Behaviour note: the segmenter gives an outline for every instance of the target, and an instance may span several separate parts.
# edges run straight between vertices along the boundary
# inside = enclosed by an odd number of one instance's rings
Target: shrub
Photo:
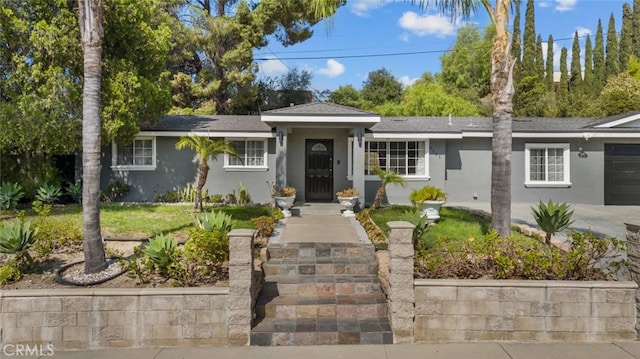
[[[368,237],[372,242],[377,250],[384,250],[388,248],[388,239],[384,232],[381,230],[371,217],[369,208],[363,210],[356,214],[356,218],[363,227],[367,233]]]
[[[204,213],[201,215],[195,217],[196,225],[200,228],[204,230],[209,232],[220,231],[227,233],[232,230],[232,225],[233,221],[232,216],[222,211],[213,211],[210,213]]]
[[[101,191],[100,197],[101,201],[108,202],[113,202],[115,201],[129,192],[131,188],[131,186],[122,182],[118,180],[112,180],[106,187],[103,191]]]
[[[237,201],[239,205],[245,205],[249,203],[250,203],[251,199],[250,195],[246,186],[241,182],[239,184],[238,194],[238,198]]]
[[[227,234],[221,231],[207,231],[200,228],[193,228],[189,233],[189,238],[185,245],[185,251],[187,256],[199,264],[207,264],[222,263],[229,260],[229,238]]]
[[[211,202],[217,204],[222,204],[224,201],[224,199],[222,195],[220,194],[215,194],[210,197]]]
[[[15,208],[20,200],[24,195],[22,188],[18,183],[12,183],[3,182],[0,186],[0,210],[4,209],[9,210]]]
[[[37,257],[43,257],[51,253],[70,252],[74,252],[82,250],[83,242],[82,228],[73,220],[60,221],[53,221],[46,218],[42,218],[36,222],[37,233],[35,234],[36,242],[33,248]]]
[[[260,216],[251,219],[251,222],[255,225],[256,229],[256,236],[260,238],[267,238],[271,236],[274,230],[278,220],[273,217],[269,216]]]
[[[531,207],[532,214],[536,222],[546,234],[545,239],[545,244],[551,245],[551,239],[552,235],[565,229],[573,223],[571,220],[573,213],[570,209],[569,205],[565,203],[555,203],[549,199],[546,205],[541,200],[536,208]]]
[[[14,261],[8,261],[0,266],[0,285],[4,285],[10,282],[14,281],[18,281],[22,276],[22,274],[20,270],[20,266]]]
[[[33,210],[38,216],[43,217],[47,217],[50,213],[52,206],[49,204],[45,204],[41,201],[36,200],[32,202],[32,208]]]
[[[227,204],[231,205],[235,205],[237,202],[236,196],[234,190],[233,192],[226,195],[225,200]]]
[[[423,202],[428,201],[442,201],[446,200],[446,193],[437,187],[428,185],[422,187],[417,189],[413,189],[410,193],[409,199],[413,204],[417,206],[422,205]]]
[[[66,194],[70,196],[73,200],[74,202],[78,203],[82,202],[82,185],[80,182],[76,182],[73,184],[69,184],[65,190]]]
[[[170,190],[165,193],[166,194],[158,195],[154,196],[153,201],[154,202],[173,203],[177,203],[181,201],[181,195],[179,191],[174,189],[175,190]]]
[[[0,230],[0,253],[11,254],[15,254],[17,259],[26,259],[30,265],[33,261],[27,250],[36,243],[36,239],[37,229],[31,229],[31,222],[23,222],[19,219],[15,219],[11,221],[5,222],[3,227]]]
[[[38,200],[47,204],[53,204],[58,202],[63,193],[60,186],[52,185],[45,185],[38,188],[36,194],[35,198]]]

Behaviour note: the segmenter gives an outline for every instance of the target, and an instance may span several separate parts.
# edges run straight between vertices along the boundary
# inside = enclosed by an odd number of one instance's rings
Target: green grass
[[[118,204],[110,203],[103,203],[100,208],[101,228],[103,237],[119,239],[141,239],[151,237],[161,233],[167,234],[171,233],[176,239],[186,239],[188,230],[194,225],[194,217],[201,212],[194,211],[191,205]],[[204,211],[221,210],[233,216],[233,228],[254,228],[251,218],[270,214],[270,209],[263,206],[258,207],[250,206],[231,206],[227,207],[207,207]],[[74,221],[81,227],[82,221],[82,207],[78,205],[68,205],[53,208],[49,216],[52,221]],[[37,216],[31,209],[25,212],[27,220],[35,220]]]
[[[423,243],[428,243],[427,248],[437,240],[444,240],[448,242],[457,241],[465,241],[471,238],[475,239],[484,237],[491,229],[490,223],[482,218],[471,214],[464,210],[446,207],[440,209],[440,220],[434,225],[432,225],[422,239]],[[411,206],[406,206],[392,205],[376,210],[371,210],[371,216],[375,223],[387,234],[388,230],[387,222],[403,220],[403,216],[406,211],[410,211],[415,208]],[[511,231],[515,237],[521,237],[530,239],[517,232]]]

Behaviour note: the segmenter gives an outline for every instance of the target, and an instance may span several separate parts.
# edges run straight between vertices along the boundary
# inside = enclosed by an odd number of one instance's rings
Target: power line
[[[448,50],[433,50],[429,51],[422,51],[410,52],[392,53],[372,54],[352,55],[330,56],[304,57],[290,57],[262,58],[256,58],[254,59],[260,61],[275,60],[275,59],[282,60],[310,60],[333,59],[358,58],[371,57],[401,56],[414,55],[436,53],[442,53],[450,51]]]

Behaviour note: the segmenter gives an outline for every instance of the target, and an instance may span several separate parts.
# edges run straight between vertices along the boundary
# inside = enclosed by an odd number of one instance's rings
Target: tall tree
[[[521,77],[532,76],[540,76],[540,74],[536,74],[535,60],[536,58],[536,41],[535,18],[534,0],[527,0],[527,3],[525,15],[525,24],[523,42],[523,52]]]
[[[176,144],[176,149],[180,150],[187,148],[191,149],[195,152],[199,164],[198,169],[198,177],[196,187],[196,195],[194,203],[194,209],[199,208],[201,212],[203,209],[202,191],[206,183],[210,167],[208,164],[210,159],[216,160],[218,156],[226,153],[233,156],[238,156],[234,147],[223,139],[217,140],[213,140],[207,137],[193,135],[191,136],[182,136]]]
[[[329,97],[329,102],[352,107],[361,108],[363,100],[362,96],[359,90],[358,90],[351,85],[340,85]]]
[[[558,116],[562,117],[566,117],[568,112],[570,99],[569,96],[569,89],[567,65],[568,50],[564,47],[561,50],[560,63],[560,78],[558,86],[556,98],[557,98]]]
[[[583,80],[582,75],[581,59],[579,39],[577,30],[574,35],[573,43],[572,48],[572,58],[571,62],[570,73],[568,77],[568,82],[569,88],[572,93],[582,93],[582,84]]]
[[[80,29],[81,42],[84,55],[84,65],[82,118],[83,188],[82,204],[83,208],[83,230],[85,269],[85,273],[91,274],[105,270],[108,266],[105,255],[100,226],[100,204],[99,200],[100,188],[101,125],[100,120],[100,105],[102,62],[103,22],[103,5],[101,0],[78,0],[79,7],[78,18]]]
[[[586,94],[593,98],[598,95],[593,93],[593,76],[594,78],[593,70],[593,52],[591,39],[588,34],[585,43],[585,59],[584,72],[583,87]]]
[[[605,74],[605,61],[604,48],[603,29],[602,24],[599,18],[596,32],[594,50],[594,64],[593,89],[594,93],[599,94],[603,87],[606,79]]]
[[[511,54],[515,60],[516,64],[514,70],[514,74],[515,78],[519,78],[519,69],[521,65],[522,57],[521,59],[522,54],[521,21],[521,0],[514,0],[514,11],[513,30],[511,38]]]
[[[538,80],[542,83],[544,79],[545,75],[545,66],[543,52],[542,39],[541,35],[538,35],[536,42],[535,72]]]
[[[388,101],[397,102],[401,100],[402,96],[402,83],[398,80],[386,69],[383,68],[378,70],[370,72],[363,84],[361,92],[364,100],[370,102],[375,105],[379,105]]]
[[[633,0],[633,7],[632,30],[632,54],[638,58],[640,58],[640,0]]]
[[[620,72],[620,67],[618,47],[619,47],[618,38],[615,27],[615,19],[613,13],[612,13],[609,20],[605,52],[606,52],[605,65],[605,81],[610,77],[615,75]]]
[[[469,17],[481,5],[486,11],[496,31],[491,52],[491,86],[493,113],[491,196],[492,226],[502,238],[511,235],[511,180],[512,120],[513,106],[512,101],[514,92],[513,79],[513,70],[516,63],[511,54],[509,36],[507,29],[511,0],[478,0],[474,1],[464,0],[447,0],[419,1],[415,0],[411,2],[420,5],[423,9],[434,4],[441,12],[453,18],[462,17]],[[326,14],[335,8],[337,0],[312,0],[313,7],[318,14]]]
[[[631,7],[628,3],[623,3],[623,10],[622,25],[620,37],[619,51],[620,69],[622,71],[626,71],[628,68],[629,57],[633,55],[632,51],[633,41],[633,11]]]
[[[492,27],[487,26],[482,34],[475,25],[470,25],[459,28],[456,40],[454,44],[446,53],[441,56],[441,71],[439,80],[449,93],[463,97],[470,101],[476,101],[480,98],[484,97],[490,93],[490,52],[494,31]]]
[[[552,35],[549,35],[547,43],[546,64],[546,73],[545,77],[546,87],[548,91],[553,91],[554,87],[554,73],[553,50],[554,44]]]

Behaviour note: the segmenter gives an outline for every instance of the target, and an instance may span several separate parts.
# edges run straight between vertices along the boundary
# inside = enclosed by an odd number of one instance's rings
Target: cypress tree
[[[600,93],[604,86],[605,78],[604,46],[603,33],[602,24],[599,18],[596,34],[595,40],[595,44],[593,56],[594,67],[593,74],[593,90],[596,94]]]
[[[554,74],[553,51],[553,47],[554,47],[552,35],[549,35],[547,43],[546,69],[546,76],[545,76],[547,91],[553,91],[554,87]]]
[[[618,48],[618,41],[617,34],[615,28],[615,20],[612,12],[609,20],[607,38],[605,52],[606,50],[605,59],[605,83],[608,78],[617,74],[620,72],[620,68]]]
[[[545,65],[544,61],[542,43],[542,39],[541,35],[538,35],[536,43],[536,57],[535,61],[536,67],[536,71],[538,82],[542,82],[544,81],[545,71]]]
[[[536,34],[535,27],[535,17],[534,4],[533,0],[528,0],[525,15],[525,23],[523,43],[522,68],[522,77],[531,76],[536,76],[535,71]]]
[[[640,0],[634,0],[633,3],[632,29],[632,54],[638,58],[640,58]]]
[[[566,117],[568,112],[569,104],[568,78],[567,69],[567,50],[564,46],[561,51],[560,64],[560,80],[558,85],[557,96],[556,95],[558,106],[558,115],[561,117]]]
[[[521,0],[515,0],[515,14],[514,18],[512,38],[511,47],[511,54],[516,61],[515,70],[515,76],[518,76],[519,69],[521,62],[521,51],[522,53],[521,44],[521,38],[520,21],[521,23],[520,6]]]
[[[594,97],[598,95],[597,93],[593,93],[593,55],[592,44],[589,34],[587,37],[585,44],[585,63],[584,70],[583,89],[585,89],[585,93],[592,95]]]
[[[630,5],[626,2],[623,6],[623,14],[619,48],[619,52],[620,70],[625,72],[628,68],[629,59],[632,54],[633,38],[632,40],[633,30],[633,12]]]
[[[572,50],[572,56],[570,72],[569,77],[568,75],[569,88],[572,93],[577,93],[581,92],[582,88],[582,71],[580,61],[580,49],[578,33],[577,30],[574,35]]]

